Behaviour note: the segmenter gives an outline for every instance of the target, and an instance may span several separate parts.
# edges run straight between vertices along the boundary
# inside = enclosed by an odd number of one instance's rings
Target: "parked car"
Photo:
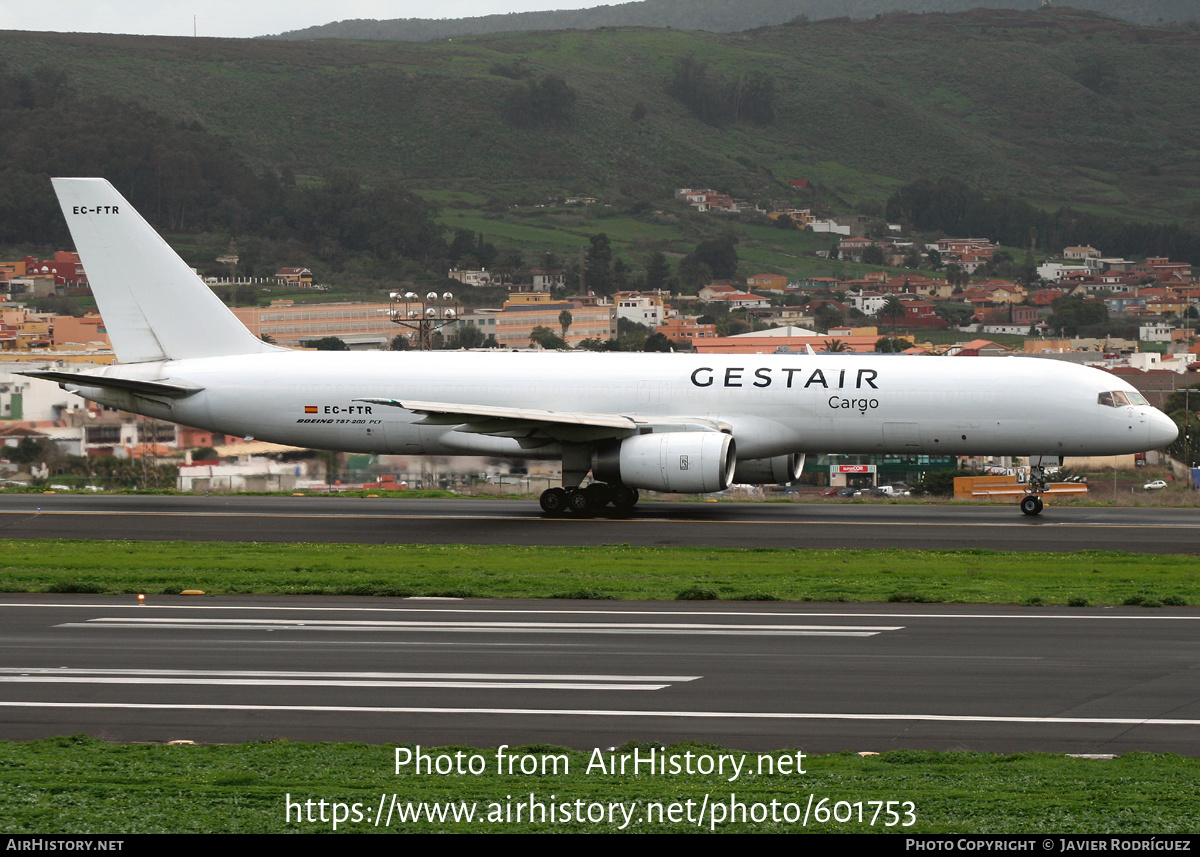
[[[1154,480],[1143,484],[1143,490],[1155,490],[1164,489],[1167,487],[1167,483],[1162,480]]]

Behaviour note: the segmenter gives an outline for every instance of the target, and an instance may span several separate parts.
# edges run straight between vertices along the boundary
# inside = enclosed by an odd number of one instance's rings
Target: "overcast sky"
[[[613,4],[618,0],[441,0],[436,4],[394,0],[203,0],[0,0],[0,30],[116,33],[179,36],[193,34],[193,15],[197,36],[250,37],[283,32],[345,19],[456,18],[511,12],[582,8]]]

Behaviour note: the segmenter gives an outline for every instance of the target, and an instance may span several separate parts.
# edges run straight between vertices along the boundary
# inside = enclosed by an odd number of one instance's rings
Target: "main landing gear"
[[[582,517],[599,512],[610,504],[618,513],[628,512],[636,505],[639,495],[636,489],[623,485],[611,485],[603,483],[592,483],[582,488],[552,488],[543,492],[540,498],[541,509],[548,515],[555,517],[565,514]]]

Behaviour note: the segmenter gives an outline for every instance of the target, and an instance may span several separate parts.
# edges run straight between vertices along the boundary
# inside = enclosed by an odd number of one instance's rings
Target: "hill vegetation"
[[[1028,10],[1041,7],[1041,0],[645,0],[583,9],[501,14],[458,19],[438,19],[346,20],[284,33],[275,38],[289,39],[312,39],[323,38],[422,41],[505,32],[638,26],[719,32],[733,32],[785,23],[802,16],[812,20],[846,17],[861,20],[892,13],[963,12],[978,8]],[[1200,0],[1073,0],[1059,5],[1098,12],[1141,24],[1180,23],[1200,19]]]
[[[231,40],[62,34],[0,33],[7,70],[0,91],[5,189],[13,214],[0,240],[9,245],[63,237],[44,178],[53,173],[106,175],[165,229],[234,235],[244,256],[254,256],[253,241],[298,245],[346,270],[377,252],[389,259],[450,260],[451,235],[420,234],[432,215],[424,200],[441,205],[441,223],[505,245],[569,254],[601,231],[620,244],[682,239],[679,256],[729,230],[716,214],[693,220],[671,197],[677,186],[711,187],[753,201],[883,217],[889,196],[918,180],[958,182],[983,202],[1004,197],[1017,218],[1067,207],[1079,213],[1200,231],[1200,113],[1200,33],[1186,27],[1140,27],[1088,12],[1051,9],[890,16],[868,21],[799,21],[746,33],[724,34],[641,28],[501,34],[439,43]],[[754,265],[773,263],[748,236],[796,252],[812,244],[769,227],[738,226],[740,258]],[[540,207],[570,194],[598,197],[600,204],[574,211]],[[413,225],[416,237],[385,241],[389,220]],[[810,189],[792,189],[794,178],[809,179]]]

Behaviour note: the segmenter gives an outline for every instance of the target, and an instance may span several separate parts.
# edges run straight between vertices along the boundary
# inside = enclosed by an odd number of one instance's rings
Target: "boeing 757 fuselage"
[[[627,509],[637,501],[637,489],[690,493],[719,491],[733,482],[776,483],[794,480],[807,453],[1081,456],[1132,453],[1166,446],[1178,436],[1175,424],[1126,383],[1105,372],[1052,360],[1009,357],[941,359],[886,355],[789,354],[736,355],[486,352],[313,352],[281,349],[257,340],[120,195],[103,179],[54,179],[54,185],[120,364],[91,373],[39,372],[86,398],[128,411],[222,432],[299,446],[379,454],[467,454],[562,460],[564,483],[541,497],[546,512],[587,512],[608,504]],[[1022,510],[1034,515],[1042,506],[1035,494]],[[595,482],[580,489],[590,472]]]

